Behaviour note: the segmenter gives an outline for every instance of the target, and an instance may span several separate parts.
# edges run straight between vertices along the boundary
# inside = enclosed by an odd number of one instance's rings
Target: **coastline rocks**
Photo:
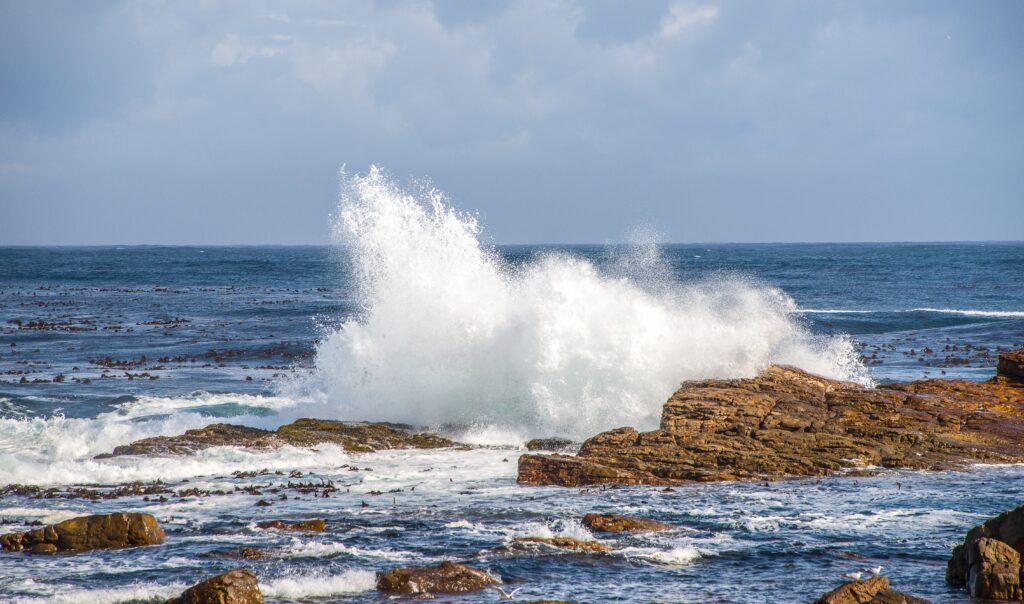
[[[430,449],[456,446],[455,442],[433,433],[414,433],[410,426],[386,423],[347,422],[303,418],[272,431],[223,423],[213,424],[200,429],[190,430],[179,436],[160,436],[143,439],[115,448],[112,453],[100,455],[96,459],[128,455],[188,455],[203,449],[218,446],[233,446],[258,449],[272,449],[287,445],[310,448],[323,443],[336,444],[351,452],[372,452],[378,450],[408,448]]]
[[[1024,349],[1004,353],[999,355],[997,369],[997,374],[1013,380],[1019,380],[1024,381]]]
[[[4,550],[32,553],[77,552],[99,549],[125,548],[163,543],[165,533],[152,515],[140,513],[114,513],[103,515],[82,516],[22,533],[10,533],[0,537],[0,545]]]
[[[288,523],[282,520],[274,520],[256,523],[257,528],[262,529],[270,529],[287,531],[306,532],[324,532],[326,525],[324,519],[313,519],[292,523]]]
[[[490,586],[500,584],[499,580],[488,573],[477,569],[449,561],[445,561],[437,567],[419,567],[401,568],[382,573],[378,576],[377,589],[383,593],[392,594],[441,594],[464,593],[482,590]]]
[[[611,514],[603,514],[589,513],[584,516],[582,524],[592,531],[607,532],[653,532],[669,530],[675,528],[670,525],[651,519]]]
[[[612,552],[611,548],[597,541],[591,540],[581,540],[570,537],[559,536],[557,537],[519,537],[512,539],[511,546],[528,546],[536,544],[547,546],[563,550],[587,553],[603,553]]]
[[[1024,600],[1024,567],[1020,561],[1024,550],[1024,506],[1020,506],[971,529],[966,535],[964,543],[955,547],[947,566],[946,581],[953,586],[964,587],[972,597],[1006,600]]]
[[[169,599],[166,604],[264,604],[264,598],[259,588],[256,575],[252,571],[241,569],[236,569],[203,581],[186,590],[179,597]]]
[[[962,380],[929,380],[871,388],[816,376],[792,367],[772,365],[755,378],[686,381],[664,406],[659,430],[641,433],[632,428],[617,428],[587,439],[576,456],[553,454],[524,454],[519,461],[519,484],[579,486],[607,483],[662,485],[704,481],[774,479],[789,476],[821,476],[870,465],[893,468],[950,469],[972,462],[1014,463],[1024,461],[1024,383],[999,376],[985,383]]]
[[[883,576],[877,576],[865,580],[848,582],[816,600],[812,604],[930,604],[929,601],[892,590],[888,578]]]
[[[549,451],[555,451],[565,449],[570,447],[574,444],[572,440],[558,437],[551,438],[537,438],[529,440],[525,444],[525,448],[530,451],[536,451],[540,450]]]

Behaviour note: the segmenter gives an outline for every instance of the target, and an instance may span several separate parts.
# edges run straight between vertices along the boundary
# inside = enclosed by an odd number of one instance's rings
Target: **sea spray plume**
[[[847,341],[812,337],[794,315],[795,303],[780,290],[726,277],[693,284],[645,285],[642,275],[604,272],[588,260],[565,253],[549,253],[516,268],[505,264],[495,250],[481,244],[478,220],[451,207],[439,191],[427,188],[416,193],[403,190],[376,167],[345,180],[334,228],[339,241],[346,243],[362,311],[327,333],[318,347],[313,386],[328,408],[320,411],[347,419],[388,420],[428,424],[497,425],[535,434],[561,433],[580,437],[623,424],[649,428],[657,423],[662,404],[684,378],[751,376],[771,362],[788,362],[831,377],[855,378],[860,368]]]

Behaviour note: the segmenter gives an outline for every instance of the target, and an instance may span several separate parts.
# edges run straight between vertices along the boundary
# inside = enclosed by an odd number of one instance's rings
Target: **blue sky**
[[[397,178],[429,178],[461,208],[478,211],[490,240],[503,243],[623,241],[637,226],[658,232],[667,241],[826,241],[997,240],[1024,239],[1024,2],[569,2],[260,2],[62,2],[5,0],[0,12],[0,244],[235,244],[328,242],[341,164],[359,173],[375,162]]]

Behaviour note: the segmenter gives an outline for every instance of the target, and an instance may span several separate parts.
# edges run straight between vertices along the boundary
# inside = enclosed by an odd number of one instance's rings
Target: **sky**
[[[0,0],[0,245],[157,244],[320,244],[330,242],[330,215],[337,210],[340,167],[357,174],[377,164],[398,180],[430,179],[457,207],[478,213],[488,240],[497,243],[598,243],[626,241],[639,227],[669,242],[1021,240],[1024,232],[1024,3],[1015,1],[716,2],[509,1],[289,2],[209,0],[103,2]]]

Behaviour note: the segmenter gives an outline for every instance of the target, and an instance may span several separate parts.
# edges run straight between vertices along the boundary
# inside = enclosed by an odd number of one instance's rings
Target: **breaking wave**
[[[454,209],[440,190],[424,185],[404,190],[375,166],[366,174],[345,178],[334,231],[346,248],[362,311],[329,331],[318,346],[313,388],[330,413],[353,419],[401,421],[429,425],[449,424],[514,427],[534,433],[586,436],[618,425],[654,426],[666,399],[684,379],[750,376],[771,363],[789,363],[829,377],[867,381],[847,337],[814,337],[795,313],[796,305],[783,291],[739,276],[713,276],[695,283],[675,280],[655,244],[638,245],[600,265],[567,252],[552,252],[515,264],[481,241],[482,228],[474,215]]]

